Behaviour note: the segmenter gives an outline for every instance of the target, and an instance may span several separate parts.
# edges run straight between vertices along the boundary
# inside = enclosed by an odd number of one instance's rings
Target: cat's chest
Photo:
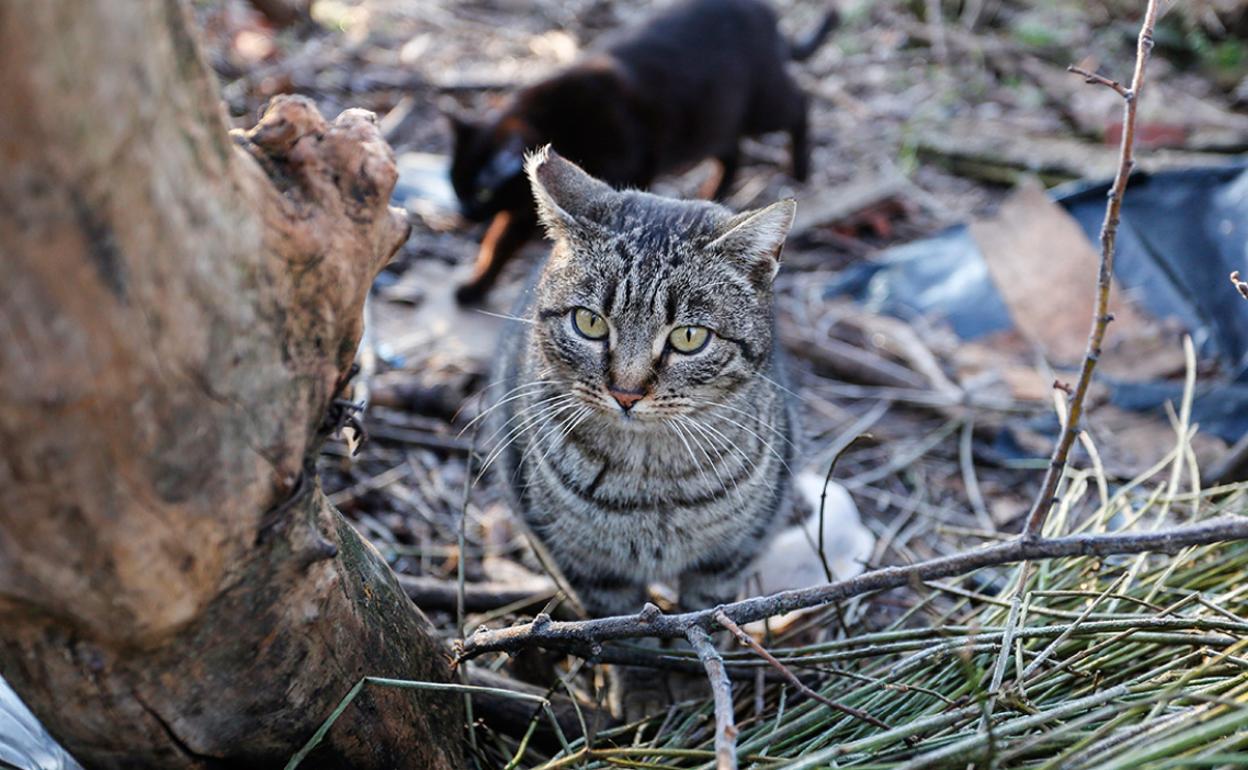
[[[538,444],[525,466],[531,492],[541,491],[541,508],[582,521],[582,525],[598,531],[604,527],[644,525],[672,530],[704,527],[749,508],[766,463],[759,463],[750,445],[729,439],[713,444],[691,433],[674,433],[669,441],[663,436],[639,436],[632,432],[591,429],[571,433],[543,447]]]
[[[724,463],[735,464],[739,458],[726,456],[725,447],[708,445],[670,427],[664,432],[660,427],[648,432],[590,424],[582,429],[548,441],[543,456],[564,481],[585,483],[602,499],[670,501],[688,497],[704,486],[718,487],[716,470],[722,478]]]
[[[731,423],[690,420],[668,428],[670,434],[611,429],[610,425],[590,425],[562,434],[548,434],[544,442],[539,434],[524,452],[519,493],[525,518],[550,549],[563,559],[599,567],[624,564],[663,579],[717,554],[736,550],[778,504],[776,496],[781,459],[761,440],[762,430],[734,431]]]

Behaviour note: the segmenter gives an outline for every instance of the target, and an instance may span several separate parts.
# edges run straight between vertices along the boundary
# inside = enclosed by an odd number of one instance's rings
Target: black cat
[[[451,178],[465,217],[475,221],[491,221],[480,248],[472,278],[455,292],[459,302],[476,302],[491,288],[504,264],[534,235],[538,219],[523,168],[524,153],[547,143],[597,177],[617,187],[647,187],[657,175],[714,157],[723,167],[713,197],[721,197],[730,189],[738,164],[740,138],[775,131],[788,131],[791,137],[792,175],[803,182],[808,173],[807,98],[786,71],[786,62],[810,57],[839,21],[838,13],[830,7],[816,32],[793,45],[780,34],[774,12],[761,0],[682,0],[641,25],[609,35],[571,67],[515,93],[497,113],[481,121],[451,115],[455,144]]]

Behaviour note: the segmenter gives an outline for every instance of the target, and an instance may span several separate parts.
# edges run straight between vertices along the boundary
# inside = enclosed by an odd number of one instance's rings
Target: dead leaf
[[[1035,180],[1023,183],[1008,197],[994,217],[972,221],[970,231],[986,261],[991,276],[1009,310],[1014,323],[1024,336],[1039,346],[1055,364],[1071,364],[1083,359],[1096,292],[1095,281],[1100,256],[1077,222],[1049,197]],[[1114,293],[1109,306],[1120,327],[1137,328],[1143,321],[1143,316]]]

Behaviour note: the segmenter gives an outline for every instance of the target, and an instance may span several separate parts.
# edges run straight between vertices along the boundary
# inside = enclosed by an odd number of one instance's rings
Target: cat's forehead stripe
[[[617,285],[617,279],[613,276],[607,275],[603,298],[603,311],[609,316],[612,312],[614,308]]]
[[[666,263],[659,267],[658,275],[653,279],[651,292],[649,302],[651,313],[656,315],[659,311],[658,300],[658,294],[668,287],[668,268]]]

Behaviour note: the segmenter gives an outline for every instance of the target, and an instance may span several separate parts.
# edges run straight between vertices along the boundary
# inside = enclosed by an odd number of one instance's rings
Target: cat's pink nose
[[[619,388],[611,387],[608,392],[624,410],[629,410],[646,395],[644,390],[623,389]]]

